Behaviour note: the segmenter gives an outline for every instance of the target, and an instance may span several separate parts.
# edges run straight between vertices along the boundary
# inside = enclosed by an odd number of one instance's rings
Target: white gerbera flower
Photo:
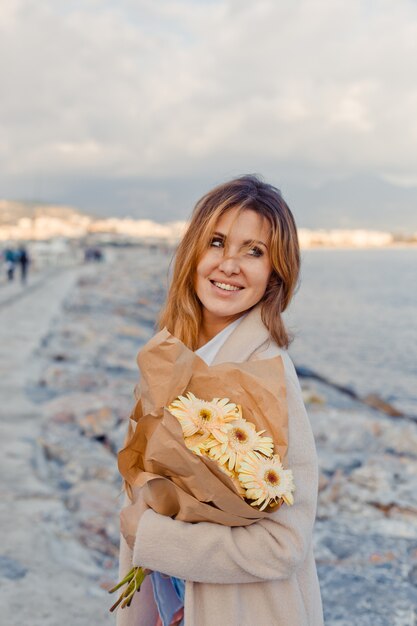
[[[261,511],[281,499],[289,505],[294,503],[293,492],[295,488],[294,484],[292,471],[284,469],[277,454],[270,458],[265,458],[258,454],[246,458],[241,462],[238,475],[240,481],[246,489],[246,497],[255,502],[251,502],[251,506],[260,506]]]
[[[265,431],[256,432],[255,426],[241,417],[226,425],[225,432],[219,435],[220,442],[212,441],[207,444],[210,456],[216,460],[222,465],[227,464],[229,470],[238,470],[241,460],[247,456],[257,451],[267,456],[271,456],[273,452],[273,441],[271,437],[263,437],[261,436]]]
[[[214,413],[202,420],[201,431],[210,433],[216,440],[221,440],[227,429],[227,425],[235,420],[239,410],[236,404],[229,402],[229,398],[214,398],[209,404],[215,409]]]
[[[217,438],[220,433],[224,432],[226,424],[236,418],[236,413],[237,407],[226,398],[222,399],[215,398],[210,402],[199,399],[190,392],[184,396],[180,396],[172,402],[168,409],[180,422],[185,437],[191,436],[198,432],[202,433],[211,434]]]
[[[185,437],[190,437],[199,431],[203,420],[209,420],[214,414],[214,409],[210,403],[199,399],[190,392],[184,396],[180,396],[174,400],[168,408],[169,411],[177,418],[181,425]]]

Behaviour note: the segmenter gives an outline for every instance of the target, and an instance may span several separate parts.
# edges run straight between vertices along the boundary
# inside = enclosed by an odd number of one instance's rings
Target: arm
[[[198,582],[215,583],[237,583],[256,582],[289,578],[304,560],[310,545],[316,510],[317,494],[317,463],[314,441],[306,411],[302,400],[301,391],[291,360],[286,354],[284,360],[286,377],[289,424],[288,466],[293,470],[296,488],[294,505],[290,507],[284,505],[276,512],[250,526],[233,528],[204,522],[193,524],[162,516],[149,509],[142,516],[138,525],[132,563],[174,576]]]

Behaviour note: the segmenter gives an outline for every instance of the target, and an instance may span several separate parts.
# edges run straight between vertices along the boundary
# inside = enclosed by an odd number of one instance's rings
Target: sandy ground
[[[19,285],[6,286],[0,295],[0,523],[2,534],[0,553],[0,591],[1,621],[8,626],[28,625],[33,626],[54,626],[58,624],[101,625],[114,623],[114,618],[107,614],[105,592],[93,583],[96,571],[90,556],[70,534],[62,537],[62,519],[66,514],[61,496],[34,471],[35,443],[40,432],[41,418],[39,407],[34,405],[26,395],[24,389],[27,379],[36,376],[40,365],[33,355],[52,321],[59,313],[64,299],[73,286],[80,272],[92,272],[91,268],[72,268],[36,279],[24,293]]]

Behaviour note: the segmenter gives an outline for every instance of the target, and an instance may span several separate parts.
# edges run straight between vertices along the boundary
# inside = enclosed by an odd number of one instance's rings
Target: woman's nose
[[[219,269],[227,275],[236,274],[240,273],[240,266],[239,259],[235,256],[229,255],[225,256],[219,264]]]

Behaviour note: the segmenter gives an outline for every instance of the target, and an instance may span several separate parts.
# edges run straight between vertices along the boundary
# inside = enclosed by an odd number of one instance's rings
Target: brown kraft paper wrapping
[[[137,515],[135,508],[135,493],[142,487],[145,503],[157,513],[188,522],[206,521],[232,527],[249,525],[277,510],[278,506],[268,508],[261,512],[240,497],[231,481],[210,458],[198,456],[186,448],[180,423],[166,408],[176,397],[190,391],[199,398],[210,401],[214,398],[229,398],[232,403],[241,404],[244,418],[273,438],[275,454],[279,454],[284,466],[288,444],[288,419],[283,361],[280,356],[263,360],[255,360],[242,363],[226,363],[210,366],[165,329],[152,338],[138,354],[138,363],[141,375],[140,394],[131,416],[135,429],[125,448],[119,452],[118,459],[120,473],[132,488],[134,502],[121,511],[121,530],[130,546],[136,533]]]

